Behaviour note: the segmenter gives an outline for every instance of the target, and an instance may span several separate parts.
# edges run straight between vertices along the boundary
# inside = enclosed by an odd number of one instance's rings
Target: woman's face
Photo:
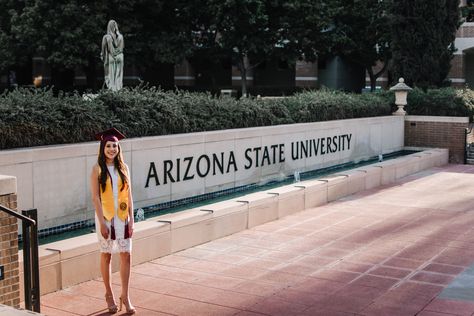
[[[113,161],[118,154],[119,152],[119,142],[107,141],[104,148],[104,154],[107,160],[109,161]]]

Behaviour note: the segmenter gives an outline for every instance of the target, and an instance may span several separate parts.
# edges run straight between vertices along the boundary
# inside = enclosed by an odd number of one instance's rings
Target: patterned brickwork
[[[473,23],[466,24],[466,23],[463,25],[457,30],[456,37],[461,38],[465,38],[474,37],[474,25],[470,25]]]
[[[318,85],[317,77],[318,75],[318,70],[317,63],[314,63],[302,61],[297,61],[295,67],[295,86],[305,88],[316,88]]]
[[[308,62],[302,61],[297,61],[295,67],[295,75],[298,77],[317,77],[318,73],[318,70],[317,63]]]
[[[18,252],[18,226],[17,219],[3,212],[0,212],[0,266],[4,266],[4,279],[0,281],[0,304],[8,305],[15,307],[19,307],[20,302],[19,279]],[[16,194],[0,195],[0,204],[14,210],[17,208],[17,198]]]
[[[464,141],[465,135],[465,130],[468,126],[468,123],[438,122],[414,121],[405,121],[405,146],[444,148],[449,148],[449,163],[464,163],[464,155],[465,145]]]
[[[450,71],[448,75],[448,78],[464,78],[463,56],[464,55],[454,55],[454,56],[451,62],[451,67]]]

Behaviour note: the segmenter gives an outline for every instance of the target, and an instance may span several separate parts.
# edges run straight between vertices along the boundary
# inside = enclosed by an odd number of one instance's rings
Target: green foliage
[[[271,56],[292,62],[304,55],[307,60],[313,61],[321,51],[325,51],[328,46],[329,29],[334,15],[334,3],[322,0],[230,0],[226,1],[214,0],[194,1],[192,14],[198,18],[190,19],[198,48],[212,49],[230,52],[234,62],[240,71],[242,79],[242,94],[247,95],[246,75],[249,70]]]
[[[131,89],[123,89],[115,93],[108,90],[103,90],[93,102],[97,102],[112,113],[117,127],[130,137],[149,136],[154,135],[171,134],[186,131],[187,123],[180,106],[176,106],[176,102],[177,96],[173,93],[165,92],[159,89],[153,88],[136,87]]]
[[[390,103],[378,94],[373,94],[361,95],[345,93],[340,91],[326,90],[305,92],[297,94],[292,97],[286,98],[281,101],[290,112],[290,116],[294,122],[311,122],[332,120],[339,119],[345,119],[386,115],[390,115]]]
[[[6,71],[26,62],[28,55],[31,51],[27,42],[14,37],[14,33],[12,31],[12,21],[24,7],[23,1],[7,0],[2,0],[0,3],[0,72]]]
[[[407,102],[409,105],[406,109],[410,115],[449,116],[465,116],[470,117],[471,122],[474,112],[474,92],[468,89],[462,90],[457,90],[452,88],[432,89],[424,90],[416,88],[408,94]]]
[[[128,65],[133,64],[144,72],[158,62],[173,63],[183,59],[189,52],[192,46],[191,37],[191,28],[183,11],[186,1],[141,0],[133,1],[113,0],[107,1],[34,0],[24,2],[24,8],[20,8],[5,24],[19,43],[28,43],[28,50],[18,50],[18,56],[30,56],[29,53],[44,57],[49,65],[53,68],[52,79],[55,85],[65,84],[61,78],[61,73],[67,73],[70,78],[73,70],[81,66],[86,74],[89,87],[96,85],[96,70],[101,64],[99,57],[102,38],[105,33],[108,20],[113,19],[117,21],[120,30],[124,36],[126,61]],[[7,39],[0,24],[0,58],[5,53],[2,45]],[[0,1],[0,22],[7,11],[3,10],[5,1],[14,3],[13,0]],[[2,57],[0,59],[0,67],[2,67]]]
[[[95,133],[113,126],[117,127],[129,137],[136,137],[262,126],[386,115],[390,114],[390,101],[381,94],[358,95],[326,90],[314,92],[303,92],[287,98],[275,99],[256,99],[244,98],[239,100],[229,97],[216,98],[207,93],[193,93],[181,91],[165,91],[155,88],[137,87],[132,89],[126,88],[114,93],[102,90],[95,99],[87,100],[77,93],[54,96],[51,90],[18,89],[0,94],[0,149],[43,145],[92,141]]]
[[[390,40],[390,29],[389,20],[387,12],[389,0],[382,1],[378,0],[352,1],[354,0],[339,0],[339,4],[337,13],[334,19],[334,36],[332,37],[331,54],[336,54],[344,56],[348,59],[361,65],[367,70],[371,81],[371,88],[374,92],[376,85],[376,79],[382,75],[386,68],[391,57]],[[376,74],[372,71],[377,62],[383,63],[383,67]]]
[[[47,62],[54,68],[65,69],[73,69],[76,67],[85,66],[89,63],[88,57],[98,56],[101,35],[106,27],[100,27],[106,23],[103,12],[105,7],[98,5],[87,5],[81,1],[53,0],[29,1],[24,9],[12,20],[12,29],[16,37],[30,43],[32,49],[35,53],[45,57]]]
[[[444,0],[404,0],[402,1],[394,1],[391,8],[392,48],[393,60],[391,70],[394,80],[402,76],[409,85],[424,89],[443,86],[450,68],[450,64],[455,48],[453,44],[460,21],[459,0],[448,1]]]
[[[67,95],[61,94],[56,98],[50,90],[17,89],[11,92],[5,92],[0,95],[0,149],[51,144],[72,143],[91,140],[93,133],[115,123],[112,113],[104,108],[100,102],[92,102],[84,101],[81,96],[77,94]]]

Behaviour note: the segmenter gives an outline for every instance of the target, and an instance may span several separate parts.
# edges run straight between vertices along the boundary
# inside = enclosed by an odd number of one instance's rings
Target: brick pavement
[[[140,315],[326,315],[360,315],[421,316],[474,315],[474,269],[474,167],[466,165],[449,165],[442,168],[435,168],[407,177],[392,185],[362,192],[323,206],[309,210],[155,260],[132,268],[131,287],[131,298]],[[42,297],[42,313],[48,315],[106,315],[103,286],[100,280],[94,280]],[[114,273],[115,294],[119,295],[119,275]]]

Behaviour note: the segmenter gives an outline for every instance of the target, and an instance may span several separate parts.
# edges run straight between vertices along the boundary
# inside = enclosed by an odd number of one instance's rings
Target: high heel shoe
[[[106,293],[105,297],[106,301],[108,306],[107,305],[108,311],[109,313],[113,314],[117,313],[118,309],[117,304],[116,306],[115,300],[113,294],[107,295]]]
[[[131,315],[136,313],[136,309],[131,305],[128,299],[126,300],[122,298],[122,295],[120,298],[120,309],[118,310],[122,311],[122,304],[125,305],[126,311],[127,314]]]

